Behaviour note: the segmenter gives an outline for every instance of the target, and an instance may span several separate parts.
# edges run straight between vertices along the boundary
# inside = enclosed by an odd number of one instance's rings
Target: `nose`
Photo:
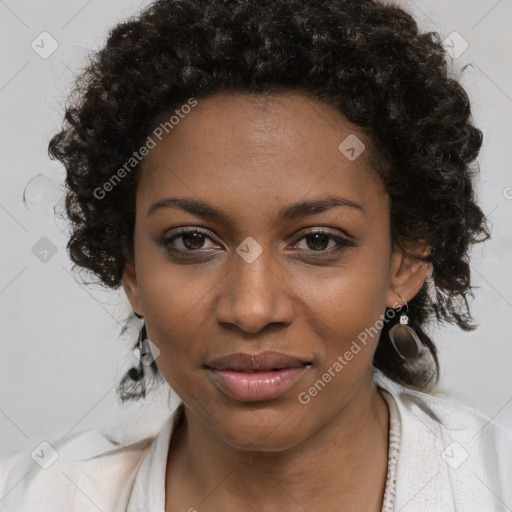
[[[233,265],[222,282],[220,295],[216,304],[216,320],[220,323],[235,325],[244,331],[252,333],[257,333],[271,323],[290,324],[293,320],[295,314],[291,291],[281,268],[272,254],[270,249],[266,249],[252,262],[246,261],[235,252],[229,264]]]

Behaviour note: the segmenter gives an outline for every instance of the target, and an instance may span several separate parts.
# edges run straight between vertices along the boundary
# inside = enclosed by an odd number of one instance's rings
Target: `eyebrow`
[[[278,219],[282,221],[289,221],[298,218],[317,214],[331,209],[335,207],[346,206],[359,211],[365,214],[366,210],[362,205],[338,196],[331,196],[326,198],[295,203],[280,210],[278,214]],[[159,200],[148,209],[147,216],[150,216],[160,209],[169,208],[177,208],[205,219],[216,220],[227,223],[230,221],[230,217],[220,210],[209,203],[191,198],[186,198],[168,197]]]

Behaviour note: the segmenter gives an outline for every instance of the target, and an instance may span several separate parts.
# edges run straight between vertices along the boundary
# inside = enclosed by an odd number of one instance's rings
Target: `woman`
[[[73,228],[68,246],[71,259],[113,288],[122,285],[136,316],[144,320],[137,345],[138,363],[120,383],[119,394],[124,400],[144,398],[147,378],[163,379],[181,399],[157,435],[122,443],[94,429],[59,440],[40,452],[45,461],[51,448],[58,456],[45,465],[12,458],[5,472],[3,510],[18,511],[300,511],[502,511],[512,509],[512,434],[477,411],[434,396],[439,373],[436,349],[428,328],[435,320],[474,329],[467,298],[471,291],[468,256],[471,245],[489,237],[485,218],[474,197],[472,163],[479,152],[483,134],[471,124],[469,100],[461,85],[447,76],[445,53],[437,33],[421,34],[411,16],[396,6],[373,1],[159,0],[133,19],[116,26],[80,78],[65,115],[66,126],[50,140],[49,153],[67,169],[67,212]]]

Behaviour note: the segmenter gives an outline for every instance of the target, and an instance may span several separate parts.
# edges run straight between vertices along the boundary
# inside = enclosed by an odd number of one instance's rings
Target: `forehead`
[[[144,159],[138,193],[141,202],[148,208],[166,194],[193,196],[230,207],[242,206],[272,209],[274,202],[295,202],[302,198],[338,194],[360,203],[374,203],[384,200],[385,189],[372,167],[373,149],[371,141],[364,131],[348,122],[335,108],[302,93],[260,95],[221,93],[197,101],[197,105],[179,117],[179,121],[160,140]]]

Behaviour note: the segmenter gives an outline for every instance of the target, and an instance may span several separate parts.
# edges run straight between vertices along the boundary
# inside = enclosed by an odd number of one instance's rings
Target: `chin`
[[[296,402],[285,408],[282,404],[278,405],[273,401],[254,403],[245,403],[239,408],[231,407],[227,409],[223,407],[217,408],[220,414],[216,415],[214,424],[211,417],[207,423],[212,430],[227,443],[236,448],[246,450],[271,451],[281,451],[294,447],[311,434],[305,431],[309,424],[302,415],[305,411],[303,406]]]

